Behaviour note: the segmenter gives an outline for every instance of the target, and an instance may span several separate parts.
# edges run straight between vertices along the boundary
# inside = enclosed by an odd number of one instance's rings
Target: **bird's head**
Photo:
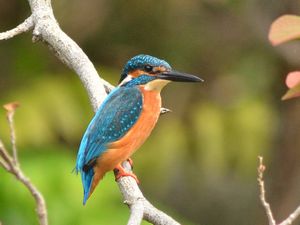
[[[138,85],[144,85],[146,90],[161,90],[165,85],[171,81],[184,82],[196,82],[203,81],[202,79],[196,76],[184,73],[178,72],[172,69],[170,65],[165,61],[149,55],[137,55],[129,60],[126,64],[121,75],[119,86],[123,86],[132,87]]]

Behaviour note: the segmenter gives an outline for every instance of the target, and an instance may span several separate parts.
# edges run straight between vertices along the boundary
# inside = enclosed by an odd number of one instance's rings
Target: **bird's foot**
[[[123,168],[121,164],[119,164],[114,168],[113,172],[114,170],[115,177],[115,181],[118,181],[121,177],[128,176],[129,176],[135,179],[137,184],[139,184],[140,183],[136,175],[132,172],[128,172]],[[130,165],[132,165],[132,161],[130,158],[130,161],[126,160],[128,161]]]
[[[130,158],[129,158],[126,160],[130,165],[133,170],[133,160]]]

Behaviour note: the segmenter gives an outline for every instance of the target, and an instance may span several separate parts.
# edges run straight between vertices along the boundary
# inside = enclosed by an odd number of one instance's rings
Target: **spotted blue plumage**
[[[142,94],[139,88],[130,86],[130,87],[123,86],[115,89],[109,94],[99,109],[90,123],[82,139],[77,158],[76,171],[81,173],[82,180],[84,191],[84,198],[83,203],[85,204],[89,194],[94,174],[93,168],[96,158],[100,157],[107,149],[108,144],[116,141],[123,137],[136,122],[141,114],[143,102]]]
[[[89,196],[94,175],[94,167],[96,163],[96,159],[102,155],[108,148],[109,144],[121,139],[137,121],[141,113],[143,104],[143,96],[138,86],[150,82],[158,77],[151,74],[147,74],[148,71],[146,67],[163,67],[168,70],[171,70],[171,66],[165,61],[148,55],[137,55],[128,61],[124,67],[121,77],[120,82],[124,80],[130,73],[139,70],[145,71],[145,74],[140,74],[139,76],[121,83],[120,86],[115,89],[110,93],[102,104],[94,117],[90,123],[83,137],[79,148],[76,165],[76,171],[81,173],[81,175],[84,191],[84,195],[83,204],[85,204]]]
[[[130,59],[125,66],[121,75],[120,82],[127,76],[129,72],[139,69],[143,70],[145,65],[150,65],[155,67],[162,66],[163,66],[167,69],[171,69],[171,66],[165,61],[149,55],[141,54]]]

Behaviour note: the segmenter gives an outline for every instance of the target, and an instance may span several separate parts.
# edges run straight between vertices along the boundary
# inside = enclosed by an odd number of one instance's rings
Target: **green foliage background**
[[[197,74],[206,80],[204,84],[170,84],[163,92],[163,104],[174,112],[161,117],[157,126],[149,139],[134,156],[135,171],[141,181],[141,189],[152,202],[184,224],[262,224],[267,221],[258,199],[256,179],[257,155],[264,155],[267,165],[266,179],[268,195],[277,218],[284,218],[300,202],[299,183],[300,166],[299,161],[299,101],[280,102],[280,96],[285,92],[284,75],[290,70],[299,67],[298,42],[276,48],[271,47],[267,39],[268,27],[274,19],[285,12],[299,14],[300,4],[293,0],[271,2],[267,0],[202,0],[180,1],[176,0],[156,1],[125,1],[89,0],[83,1],[53,0],[54,12],[62,28],[80,45],[97,67],[102,77],[116,85],[122,67],[129,58],[137,54],[144,53],[167,59],[176,70]],[[22,168],[45,196],[49,212],[50,224],[125,224],[130,213],[123,203],[112,174],[107,175],[85,207],[82,206],[82,191],[80,177],[72,173],[75,164],[77,149],[82,135],[93,114],[84,89],[75,74],[57,60],[44,44],[31,44],[31,34],[27,33],[0,43],[0,104],[18,100],[22,104],[15,116],[17,140]],[[37,224],[34,208],[34,202],[28,191],[9,174],[0,168],[0,221],[5,225]],[[23,21],[30,13],[26,1],[0,1],[0,29],[4,31]],[[0,110],[0,137],[9,148],[9,133],[4,110]]]

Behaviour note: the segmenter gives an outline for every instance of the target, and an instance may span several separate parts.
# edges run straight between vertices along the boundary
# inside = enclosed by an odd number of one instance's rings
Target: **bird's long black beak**
[[[160,73],[162,74],[157,75],[157,78],[160,79],[168,80],[178,82],[203,82],[204,80],[194,75],[189,74],[176,71],[172,70],[173,71],[167,71]]]

